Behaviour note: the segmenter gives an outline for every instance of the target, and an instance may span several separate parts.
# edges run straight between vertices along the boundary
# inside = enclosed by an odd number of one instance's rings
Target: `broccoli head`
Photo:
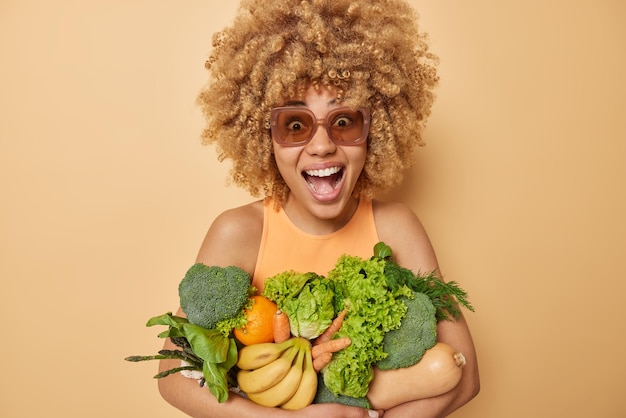
[[[201,263],[196,263],[188,270],[179,285],[179,295],[181,308],[186,315],[190,323],[209,329],[214,329],[217,323],[237,317],[248,303],[249,297],[253,290],[249,274],[236,266],[221,267],[213,266],[207,266]]]
[[[437,333],[436,309],[428,296],[422,293],[414,292],[414,298],[402,297],[407,307],[407,312],[401,323],[400,327],[385,334],[383,342],[383,351],[389,355],[375,364],[380,370],[386,370],[409,367],[417,363],[422,357],[425,351],[435,345]]]

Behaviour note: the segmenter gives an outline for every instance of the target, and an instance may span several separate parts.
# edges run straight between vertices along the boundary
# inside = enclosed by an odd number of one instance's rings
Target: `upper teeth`
[[[332,175],[335,174],[341,170],[339,167],[333,167],[331,168],[322,169],[316,170],[308,170],[307,169],[306,174],[310,176],[321,177],[327,177]]]

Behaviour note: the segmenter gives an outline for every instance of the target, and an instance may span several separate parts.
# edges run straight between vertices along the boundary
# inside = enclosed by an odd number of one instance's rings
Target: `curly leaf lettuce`
[[[353,344],[334,354],[333,358],[323,371],[324,383],[330,391],[336,395],[344,395],[358,398],[366,396],[369,384],[373,377],[373,364],[384,358],[386,354],[383,349],[383,341],[386,332],[398,328],[407,311],[406,305],[399,296],[411,297],[413,292],[404,285],[392,291],[388,286],[384,273],[385,261],[374,258],[367,260],[351,256],[343,255],[328,276],[335,284],[336,291],[340,296],[339,304],[347,306],[348,310],[341,329],[335,334],[335,338],[349,337]]]

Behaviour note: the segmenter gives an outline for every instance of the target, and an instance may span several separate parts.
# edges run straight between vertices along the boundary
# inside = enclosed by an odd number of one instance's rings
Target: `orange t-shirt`
[[[339,230],[327,235],[315,235],[303,232],[294,225],[285,213],[283,209],[275,210],[273,200],[267,198],[264,202],[264,221],[262,238],[252,283],[261,292],[265,278],[289,270],[305,273],[314,272],[320,275],[326,275],[335,265],[338,258],[345,254],[365,258],[372,257],[374,245],[379,242],[373,215],[372,201],[361,199],[356,212],[347,224]]]

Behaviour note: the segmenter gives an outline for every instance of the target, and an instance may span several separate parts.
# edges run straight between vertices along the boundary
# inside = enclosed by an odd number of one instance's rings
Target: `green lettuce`
[[[334,354],[332,361],[322,370],[325,386],[336,395],[344,395],[357,398],[366,396],[370,382],[373,378],[373,364],[386,357],[383,347],[384,336],[389,331],[399,328],[407,310],[407,306],[399,296],[413,297],[412,291],[405,286],[399,286],[394,290],[390,289],[384,274],[385,261],[377,258],[365,260],[357,257],[343,255],[328,276],[335,284],[335,290],[338,296],[336,301],[337,305],[345,305],[348,310],[341,329],[335,334],[334,338],[349,337],[352,341],[351,345]]]
[[[290,323],[291,333],[296,336],[313,339],[320,335],[331,323],[335,315],[334,305],[335,301],[335,284],[327,278],[313,273],[297,273],[293,271],[287,271],[266,279],[264,286],[263,295],[276,303],[279,309],[286,313]]]

